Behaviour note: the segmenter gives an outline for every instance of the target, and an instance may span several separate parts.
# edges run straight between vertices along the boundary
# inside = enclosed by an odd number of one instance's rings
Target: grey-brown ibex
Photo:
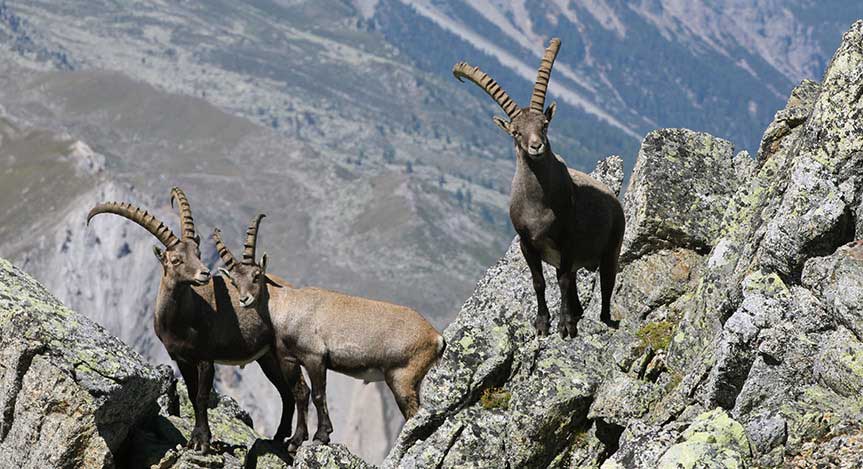
[[[274,355],[272,326],[265,308],[248,308],[236,289],[228,288],[222,277],[211,277],[210,272],[200,259],[199,237],[196,233],[190,205],[183,191],[173,187],[170,200],[178,200],[183,235],[179,239],[167,226],[150,213],[129,203],[108,202],[96,205],[88,214],[87,223],[97,214],[110,213],[129,219],[147,230],[163,244],[164,251],[154,245],[154,252],[162,267],[162,272],[154,320],[155,332],[178,367],[186,384],[195,415],[195,425],[188,443],[189,447],[206,452],[210,447],[211,434],[207,417],[207,406],[214,379],[214,363],[240,365],[256,360],[268,378],[276,387],[282,398],[283,405],[281,422],[275,437],[278,441],[290,434],[294,402],[298,409],[298,427],[290,442],[297,446],[308,436],[304,418],[308,407],[308,389],[297,366],[285,368]]]
[[[333,430],[326,403],[326,374],[328,369],[368,382],[385,381],[392,392],[405,419],[411,418],[419,408],[419,390],[422,379],[444,350],[445,342],[440,333],[418,313],[410,308],[315,288],[295,288],[275,276],[265,282],[260,275],[266,267],[252,262],[247,269],[231,271],[230,276],[238,288],[251,294],[266,295],[274,331],[277,356],[298,360],[308,372],[319,425],[313,439],[319,443],[328,443]],[[226,264],[232,263],[233,257],[227,249],[222,257]]]
[[[560,46],[560,39],[554,38],[544,53],[528,108],[520,108],[494,80],[478,68],[461,61],[453,67],[453,75],[461,81],[464,77],[478,85],[501,106],[510,120],[495,116],[493,121],[513,138],[516,157],[516,171],[512,183],[509,211],[512,223],[519,236],[520,246],[531,273],[538,304],[538,313],[534,325],[538,335],[547,335],[549,331],[549,312],[546,304],[542,260],[555,267],[561,296],[558,330],[562,337],[577,335],[577,321],[583,314],[576,287],[576,273],[579,268],[599,269],[601,288],[601,320],[614,329],[619,325],[610,316],[610,302],[614,286],[625,225],[624,212],[618,199],[605,185],[586,174],[566,167],[564,161],[552,152],[547,135],[548,126],[557,108],[554,102],[544,111],[545,97],[552,67]]]

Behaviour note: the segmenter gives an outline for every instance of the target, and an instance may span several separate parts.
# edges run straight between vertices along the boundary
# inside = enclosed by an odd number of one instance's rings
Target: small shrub
[[[501,409],[505,410],[509,408],[509,404],[511,397],[511,393],[503,388],[496,387],[494,388],[489,388],[484,390],[480,398],[480,403],[484,409],[488,410],[493,409]]]
[[[640,341],[641,347],[646,349],[648,346],[655,351],[664,350],[668,348],[671,342],[676,324],[670,321],[662,321],[658,322],[645,324],[638,330],[637,335]]]

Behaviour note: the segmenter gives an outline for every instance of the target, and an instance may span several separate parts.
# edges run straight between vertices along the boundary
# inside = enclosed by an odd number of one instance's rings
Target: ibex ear
[[[164,258],[164,254],[158,245],[153,245],[153,252],[155,256],[160,262],[160,263],[163,262]]]
[[[510,122],[501,117],[497,116],[493,116],[493,120],[495,124],[507,133],[511,135],[512,134]]]
[[[260,264],[262,275],[265,275],[267,270],[267,265],[268,257],[266,253],[264,253],[261,259]]]
[[[556,109],[556,103],[554,100],[547,108],[544,113],[546,118],[549,122],[551,121],[555,113]]]

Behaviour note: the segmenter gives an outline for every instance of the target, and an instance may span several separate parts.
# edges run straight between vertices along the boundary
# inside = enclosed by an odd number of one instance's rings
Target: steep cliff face
[[[576,339],[537,338],[530,325],[537,311],[529,273],[515,241],[505,256],[487,272],[455,321],[444,331],[449,348],[422,385],[423,410],[405,426],[385,465],[389,467],[571,467],[632,468],[679,467],[808,467],[841,463],[855,468],[861,464],[863,370],[863,243],[853,241],[863,237],[863,100],[863,21],[858,21],[845,35],[820,84],[806,80],[797,87],[765,133],[756,158],[736,153],[728,141],[684,129],[658,129],[645,137],[625,200],[627,231],[612,313],[622,320],[620,331],[611,331],[598,322],[598,295],[589,273],[578,280],[583,301],[589,302]],[[560,298],[553,287],[548,290],[549,306],[556,312]]]

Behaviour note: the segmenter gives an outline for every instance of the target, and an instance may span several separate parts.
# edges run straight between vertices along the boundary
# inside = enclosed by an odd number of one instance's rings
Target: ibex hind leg
[[[603,256],[599,268],[601,288],[601,309],[600,318],[603,323],[616,330],[619,326],[619,321],[612,320],[610,312],[611,306],[611,299],[615,284],[618,265],[618,260],[620,247],[619,243],[615,248],[609,249]]]
[[[398,406],[406,421],[414,416],[419,409],[418,382],[413,371],[408,367],[387,371],[385,378],[387,384],[394,396]]]

